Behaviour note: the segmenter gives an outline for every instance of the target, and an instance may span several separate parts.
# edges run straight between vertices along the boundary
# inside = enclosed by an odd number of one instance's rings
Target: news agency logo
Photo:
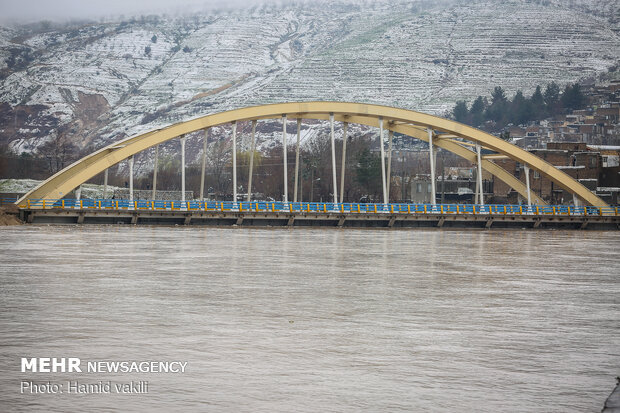
[[[83,366],[81,358],[33,357],[35,358],[21,358],[21,373],[82,373],[83,369],[88,373],[185,373],[188,361],[86,361]]]
[[[21,372],[23,373],[27,372],[38,373],[54,373],[63,372],[61,373],[70,372],[68,373],[76,372],[81,373],[82,369],[80,368],[81,360],[78,358],[58,358],[43,357],[39,358],[21,358]]]

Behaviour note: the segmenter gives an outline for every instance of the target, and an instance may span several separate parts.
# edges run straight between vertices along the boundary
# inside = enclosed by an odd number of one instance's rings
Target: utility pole
[[[313,190],[314,184],[314,169],[312,166],[311,173],[311,180],[310,197],[310,201],[311,203],[313,202],[314,188]]]

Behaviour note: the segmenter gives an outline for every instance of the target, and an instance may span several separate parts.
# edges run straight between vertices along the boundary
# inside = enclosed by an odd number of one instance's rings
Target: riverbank
[[[0,207],[0,226],[20,225],[23,223],[19,218],[19,209],[14,205],[8,205]]]
[[[607,399],[603,408],[602,413],[620,413],[620,377],[616,378],[617,383],[615,388]]]

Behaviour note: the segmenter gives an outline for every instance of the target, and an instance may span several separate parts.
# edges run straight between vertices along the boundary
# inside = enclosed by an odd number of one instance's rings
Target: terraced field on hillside
[[[487,95],[495,85],[502,85],[510,94],[519,89],[529,92],[538,84],[572,82],[605,71],[620,61],[620,38],[617,12],[610,1],[572,2],[515,0],[507,2],[474,1],[412,2],[310,2],[293,5],[256,7],[220,13],[203,13],[178,17],[163,16],[35,30],[25,26],[0,28],[0,70],[2,74],[0,92],[0,142],[8,142],[16,152],[30,152],[59,133],[66,134],[80,146],[98,147],[120,138],[199,115],[246,105],[297,100],[338,100],[371,102],[442,114],[459,99],[471,100],[478,95]],[[268,127],[263,132],[266,142],[276,128]]]

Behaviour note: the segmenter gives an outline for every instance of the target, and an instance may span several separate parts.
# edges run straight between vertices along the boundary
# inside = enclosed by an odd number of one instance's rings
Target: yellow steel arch
[[[527,198],[527,190],[526,185],[510,173],[495,163],[483,158],[481,164],[482,168],[507,184],[525,198]],[[477,158],[476,153],[466,148],[460,144],[452,140],[444,139],[434,139],[433,144],[449,151],[467,160],[471,163],[477,163]],[[386,128],[390,129],[396,132],[406,135],[428,142],[428,135],[426,131],[409,124],[385,124]],[[334,115],[335,120],[345,122],[354,123],[378,127],[379,123],[378,117],[341,115]],[[303,114],[301,117],[308,119],[318,119],[325,120],[329,119],[329,115]],[[539,205],[546,205],[546,202],[531,190],[531,199],[534,204]]]
[[[378,118],[384,118],[387,126],[395,131],[425,140],[423,128],[427,128],[478,143],[530,167],[553,181],[562,188],[576,195],[588,204],[596,206],[608,206],[605,202],[567,174],[538,157],[488,133],[444,118],[404,109],[378,105],[360,103],[315,101],[272,104],[242,108],[213,114],[176,124],[119,141],[84,157],[43,182],[20,199],[19,203],[26,199],[58,199],[99,173],[125,159],[151,147],[182,135],[210,127],[237,121],[276,118],[281,116],[323,119],[333,113],[336,119],[373,126],[378,124]],[[520,193],[526,196],[524,185],[513,176],[491,161],[483,159],[482,166],[507,183]],[[434,144],[471,160],[475,159],[474,154],[456,141],[449,139],[437,139]],[[534,201],[543,202],[540,198],[534,197]]]

